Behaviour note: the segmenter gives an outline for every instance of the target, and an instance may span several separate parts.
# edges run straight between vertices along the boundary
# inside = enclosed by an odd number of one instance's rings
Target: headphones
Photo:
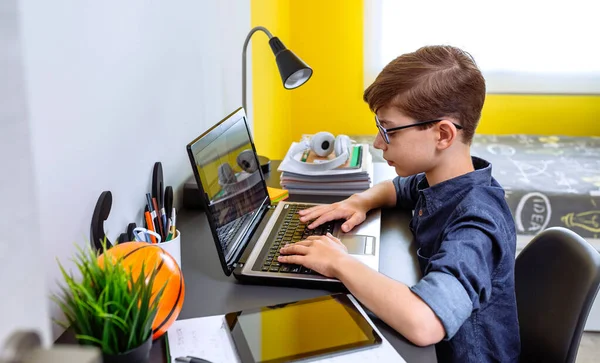
[[[246,149],[239,154],[236,158],[237,165],[243,170],[251,174],[258,170],[258,164],[255,157],[254,152],[250,149]],[[218,180],[219,184],[223,186],[233,184],[237,182],[236,174],[233,169],[229,163],[226,162],[218,166]]]
[[[344,164],[350,156],[350,149],[353,141],[346,135],[339,135],[335,137],[330,132],[319,132],[308,139],[303,140],[297,144],[291,149],[289,158],[294,163],[306,170],[317,171],[324,171],[336,168]],[[319,163],[305,163],[293,157],[300,153],[304,153],[307,149],[311,150],[317,155],[323,157],[328,157],[333,151],[335,154],[335,158]]]

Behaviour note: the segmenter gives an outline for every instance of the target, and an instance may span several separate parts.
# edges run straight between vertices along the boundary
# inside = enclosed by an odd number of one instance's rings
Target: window
[[[447,1],[365,0],[365,85],[372,83],[379,71],[390,61],[404,53],[413,51],[424,45],[443,44],[455,45],[469,52],[475,59],[486,79],[488,93],[557,93],[600,94],[600,37],[595,0],[572,0],[568,1],[540,0],[507,0],[494,2],[470,0]]]

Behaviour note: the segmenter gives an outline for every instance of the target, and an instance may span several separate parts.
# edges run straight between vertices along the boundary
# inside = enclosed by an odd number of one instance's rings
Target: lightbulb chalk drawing
[[[566,226],[570,228],[574,227],[578,227],[590,232],[595,233],[600,233],[600,210],[593,210],[584,212],[576,213],[569,213],[561,217],[561,219]]]

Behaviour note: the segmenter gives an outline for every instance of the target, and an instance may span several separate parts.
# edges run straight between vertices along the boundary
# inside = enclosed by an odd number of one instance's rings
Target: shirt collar
[[[472,187],[480,185],[487,186],[491,185],[492,177],[492,167],[490,163],[483,159],[476,157],[471,157],[475,171],[470,172],[442,182],[430,187],[424,173],[417,185],[418,191],[424,196],[426,203],[426,207],[430,213],[454,197],[459,196]]]

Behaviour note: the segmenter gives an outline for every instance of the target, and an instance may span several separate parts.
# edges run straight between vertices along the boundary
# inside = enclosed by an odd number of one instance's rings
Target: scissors
[[[146,228],[141,227],[133,228],[133,232],[135,241],[146,242],[151,243],[151,240],[150,235],[154,236],[157,240],[157,244],[158,243],[162,242],[161,235],[157,233]]]
[[[151,197],[156,198],[159,210],[164,206],[164,190],[163,171],[161,162],[156,162],[153,169],[152,186],[152,190]]]

